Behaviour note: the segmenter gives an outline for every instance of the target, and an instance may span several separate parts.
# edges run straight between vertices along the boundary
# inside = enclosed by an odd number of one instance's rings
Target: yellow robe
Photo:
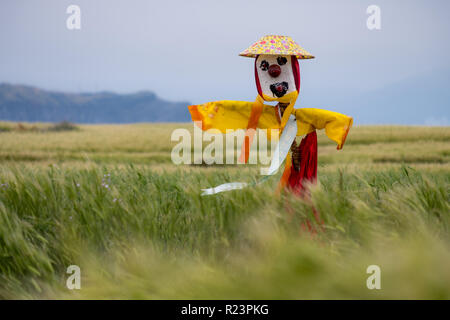
[[[202,130],[216,129],[225,134],[229,130],[235,130],[242,129],[246,130],[254,102],[237,101],[229,100],[221,100],[223,101],[210,102],[199,105],[192,105],[188,107],[193,121],[201,121]],[[310,108],[300,108],[292,111],[297,120],[297,136],[302,136],[311,132],[317,129],[325,129],[326,136],[337,143],[337,150],[342,149],[349,131],[353,123],[353,118],[339,113],[320,109]],[[270,129],[277,129],[281,130],[281,121],[277,108],[269,105],[264,105],[261,116],[259,118],[257,128],[262,129],[267,129],[268,137],[270,140]]]

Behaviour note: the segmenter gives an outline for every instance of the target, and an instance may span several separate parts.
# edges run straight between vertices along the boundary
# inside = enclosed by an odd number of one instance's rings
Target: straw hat
[[[260,54],[271,55],[295,55],[299,59],[310,59],[315,58],[295,42],[292,38],[288,36],[272,35],[266,35],[256,42],[251,46],[243,51],[239,54],[240,56],[251,57],[255,57]]]

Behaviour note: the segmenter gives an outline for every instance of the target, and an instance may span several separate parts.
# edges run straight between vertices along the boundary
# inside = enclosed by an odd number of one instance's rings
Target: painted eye
[[[278,57],[277,59],[277,63],[280,65],[285,65],[287,63],[287,59],[284,57]]]
[[[269,67],[269,63],[265,60],[263,60],[260,65],[260,67],[263,71],[267,71]]]

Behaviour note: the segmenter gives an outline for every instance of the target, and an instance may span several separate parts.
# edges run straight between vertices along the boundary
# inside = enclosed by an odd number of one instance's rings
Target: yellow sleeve
[[[223,101],[210,102],[199,105],[192,105],[188,107],[193,121],[198,122],[200,121],[202,130],[216,129],[225,134],[229,130],[247,129],[252,107],[254,102],[237,101],[229,100],[221,100]],[[310,108],[301,108],[294,111],[297,121],[298,130],[296,135],[301,136],[311,132],[317,129],[325,129],[326,134],[329,138],[337,143],[337,149],[341,149],[345,142],[346,137],[353,122],[353,118],[347,116],[339,113],[320,109]],[[280,124],[276,108],[269,105],[264,105],[263,110],[258,122],[257,128],[262,129],[280,129]],[[268,130],[268,137],[270,140],[270,130]]]
[[[302,108],[294,110],[297,121],[298,131],[297,135],[301,136],[310,132],[316,129],[325,129],[325,133],[329,138],[337,143],[337,150],[342,149],[349,131],[353,123],[353,118],[339,113],[320,109],[310,108]]]
[[[252,107],[254,102],[237,101],[229,100],[221,100],[223,101],[210,102],[199,105],[192,105],[188,107],[193,121],[202,121],[202,130],[217,129],[222,133],[226,133],[226,130],[230,130],[247,129],[248,122],[250,117]],[[258,128],[263,129],[275,129],[280,127],[279,123],[277,119],[275,107],[268,105],[264,105],[263,110],[258,122]]]

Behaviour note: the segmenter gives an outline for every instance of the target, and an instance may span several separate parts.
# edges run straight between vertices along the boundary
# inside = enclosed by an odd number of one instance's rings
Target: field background
[[[177,128],[193,129],[191,124],[78,125],[21,124],[6,122],[0,124],[0,298],[64,298],[233,299],[301,299],[330,298],[392,299],[399,298],[450,299],[450,127],[364,126],[352,128],[343,150],[337,151],[335,146],[323,133],[319,134],[319,183],[311,188],[311,199],[307,201],[285,194],[275,195],[278,176],[257,187],[208,197],[200,197],[200,189],[231,181],[256,181],[259,171],[256,165],[213,166],[173,165],[170,159],[172,131]],[[67,290],[65,269],[72,263],[81,267],[81,290]],[[366,267],[375,264],[381,267],[381,290],[368,290]],[[320,212],[325,225],[317,226],[312,219],[311,204]],[[308,220],[318,232],[313,233],[301,227]]]

